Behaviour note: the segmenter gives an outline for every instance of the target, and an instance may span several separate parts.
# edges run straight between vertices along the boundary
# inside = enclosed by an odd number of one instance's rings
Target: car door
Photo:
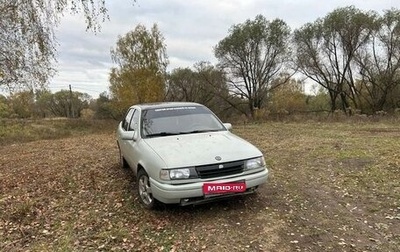
[[[126,160],[132,168],[133,168],[137,167],[139,154],[138,151],[138,143],[140,140],[139,127],[140,111],[136,109],[133,109],[132,114],[130,121],[126,124],[126,128],[125,130],[134,133],[131,135],[135,135],[134,139],[124,141],[124,153],[126,153],[124,156]],[[133,169],[134,171],[137,169]]]
[[[129,156],[127,146],[127,142],[131,141],[129,140],[124,139],[123,134],[128,133],[129,133],[130,130],[129,125],[132,119],[135,109],[131,108],[130,108],[123,119],[118,127],[117,133],[118,137],[118,144],[121,151],[126,161],[128,161],[127,158]]]

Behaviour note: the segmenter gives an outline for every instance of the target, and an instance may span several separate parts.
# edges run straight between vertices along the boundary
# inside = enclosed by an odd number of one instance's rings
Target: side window
[[[132,116],[135,110],[134,109],[130,109],[127,113],[123,121],[122,125],[123,129],[127,131],[128,129],[129,131],[129,124],[132,118]]]
[[[129,126],[129,130],[136,130],[138,129],[139,121],[139,111],[135,110],[130,123]]]

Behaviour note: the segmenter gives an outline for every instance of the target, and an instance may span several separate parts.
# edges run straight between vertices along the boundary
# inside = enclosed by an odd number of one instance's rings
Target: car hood
[[[238,160],[242,160],[260,156],[263,155],[256,147],[239,137],[229,132],[221,132],[203,133],[161,137],[144,139],[144,140],[149,146],[165,163],[168,168],[194,166],[217,163],[223,163]],[[217,160],[217,156],[221,157],[220,161]]]

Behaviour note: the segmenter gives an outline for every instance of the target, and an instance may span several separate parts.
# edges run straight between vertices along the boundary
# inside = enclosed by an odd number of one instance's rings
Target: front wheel
[[[137,186],[140,202],[148,209],[154,209],[156,205],[156,199],[153,198],[149,177],[145,170],[141,168],[138,172],[137,177]]]

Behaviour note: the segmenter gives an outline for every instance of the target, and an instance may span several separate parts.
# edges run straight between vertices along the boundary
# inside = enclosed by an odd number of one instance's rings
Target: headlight
[[[194,168],[180,168],[178,169],[174,169],[166,170],[164,169],[160,171],[160,178],[163,180],[173,180],[186,179],[198,177]]]
[[[245,170],[249,170],[263,167],[265,166],[265,162],[264,157],[257,157],[259,158],[250,159],[245,161],[244,166]]]
[[[190,170],[187,168],[183,168],[185,169],[180,169],[170,170],[170,171],[169,175],[171,179],[186,179],[190,177]]]

